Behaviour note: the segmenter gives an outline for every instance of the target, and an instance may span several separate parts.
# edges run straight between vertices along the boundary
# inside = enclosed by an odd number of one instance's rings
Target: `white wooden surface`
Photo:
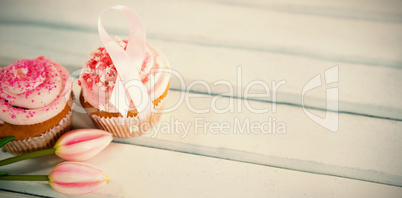
[[[139,138],[125,139],[115,139],[115,143],[91,163],[103,168],[111,176],[112,184],[90,196],[136,196],[153,197],[163,195],[186,197],[192,196],[201,197],[243,196],[264,197],[270,195],[276,197],[354,197],[359,196],[380,197],[402,197],[402,106],[400,102],[402,98],[402,13],[400,1],[289,1],[161,1],[120,1],[116,2],[100,1],[4,1],[0,2],[0,65],[5,66],[16,60],[44,55],[61,63],[74,73],[89,56],[88,52],[101,45],[96,29],[98,14],[107,7],[118,3],[133,7],[140,15],[146,28],[149,42],[163,49],[175,70],[180,73],[187,85],[196,80],[204,80],[213,87],[210,95],[201,85],[191,88],[192,93],[184,93],[177,78],[173,77],[167,106],[173,106],[181,95],[187,94],[194,98],[190,102],[197,108],[209,108],[214,95],[228,92],[225,86],[213,86],[217,80],[227,80],[243,90],[251,80],[262,80],[271,86],[271,82],[285,80],[286,84],[278,89],[276,112],[272,111],[272,97],[257,98],[249,104],[254,107],[269,107],[269,113],[255,114],[244,107],[244,95],[235,92],[235,113],[215,113],[195,114],[183,102],[178,109],[163,116],[160,123],[169,123],[173,119],[190,125],[190,131],[184,135],[184,130],[171,130],[167,133],[153,131]],[[339,65],[339,82],[328,87],[339,87],[339,132],[333,133],[316,124],[305,115],[301,106],[301,93],[304,85],[312,78],[335,65]],[[266,121],[270,116],[286,124],[286,134],[242,134],[234,130],[235,119],[261,123]],[[32,195],[61,196],[42,183],[0,182],[0,189],[27,193]],[[305,99],[310,111],[318,115],[324,115],[326,86],[310,92]],[[19,164],[18,168],[4,167],[8,170],[27,174],[48,173],[59,160],[49,156],[44,164],[32,161],[39,171],[32,171],[25,168],[29,162]],[[126,23],[119,14],[110,13],[103,19],[110,33],[122,36],[127,35]],[[202,127],[195,127],[195,119],[201,119],[205,122],[229,122],[228,134],[204,133]],[[93,127],[86,115],[74,112],[74,128],[88,128]],[[217,103],[219,107],[227,107],[230,98],[220,98]],[[236,75],[238,66],[242,68],[242,82],[238,84]],[[263,93],[262,87],[252,86],[252,92]],[[79,93],[79,87],[75,84],[73,92]],[[6,158],[7,154],[1,153],[0,158]]]
[[[125,139],[114,139],[118,142],[140,145],[202,155],[247,162],[308,172],[332,175],[393,185],[402,186],[402,174],[401,170],[402,160],[402,134],[396,132],[402,128],[402,122],[350,115],[346,114],[340,114],[340,129],[337,133],[333,133],[309,120],[299,108],[285,105],[277,105],[277,113],[255,114],[247,110],[242,103],[243,113],[231,113],[219,114],[213,112],[195,115],[187,107],[184,102],[178,109],[171,114],[164,115],[160,121],[160,125],[141,137]],[[236,121],[233,117],[239,120],[239,124],[250,118],[251,122],[264,123],[271,117],[286,124],[286,133],[275,132],[258,134],[247,131],[242,132],[239,128],[235,128]],[[200,109],[208,107],[211,103],[212,97],[203,97],[197,94],[188,94],[195,98],[190,101],[195,107]],[[75,128],[93,127],[87,115],[75,113]],[[229,122],[230,128],[222,133],[203,125],[213,122],[220,123]],[[167,103],[167,108],[176,105],[182,92],[171,91]],[[229,98],[222,98],[220,102],[222,106],[227,106]],[[265,105],[260,102],[249,102],[252,106]],[[185,124],[177,127],[173,123],[177,121]],[[162,129],[167,125],[171,126],[168,132]],[[358,125],[354,123],[368,123],[364,125]],[[75,89],[76,93],[79,94],[79,89]],[[235,104],[241,101],[235,100]]]
[[[298,3],[282,2],[226,3],[218,1],[171,1],[167,2],[153,1],[119,2],[136,9],[142,18],[148,34],[149,41],[161,47],[166,53],[175,69],[180,72],[187,82],[197,79],[202,79],[211,83],[223,79],[236,83],[236,67],[240,65],[247,69],[243,69],[243,87],[252,80],[260,79],[268,82],[286,80],[288,84],[279,89],[278,100],[282,102],[300,105],[300,93],[304,85],[316,75],[333,66],[339,65],[340,111],[402,120],[402,107],[398,104],[402,94],[399,88],[402,75],[401,66],[402,27],[400,21],[391,18],[401,19],[401,12],[394,9],[402,4],[398,1],[365,3],[360,2],[331,4],[312,1],[303,6]],[[116,2],[50,2],[44,1],[35,3],[12,1],[2,5],[0,16],[2,23],[2,39],[4,55],[9,61],[29,56],[36,56],[38,48],[43,50],[48,56],[75,68],[81,68],[81,60],[89,58],[85,52],[92,50],[100,44],[97,34],[96,22],[99,14],[104,8],[118,3]],[[111,33],[125,36],[128,32],[124,18],[112,13],[104,21]],[[308,106],[325,109],[324,90],[310,93],[311,101],[307,101]],[[313,9],[334,9],[324,16]],[[227,91],[215,86],[213,92],[218,94]],[[172,88],[180,89],[177,82],[173,81]],[[217,68],[224,68],[223,72],[210,72]],[[349,17],[350,13],[362,16],[357,18]],[[369,14],[376,16],[376,20],[370,19]],[[204,91],[195,86],[194,91]],[[261,88],[253,87],[257,91],[262,92]],[[264,98],[262,100],[269,101],[273,98]],[[338,12],[336,17],[332,12]]]
[[[90,195],[84,197],[114,197],[118,196],[125,197],[265,197],[269,196],[280,197],[353,197],[359,196],[366,197],[396,197],[402,193],[400,188],[396,187],[348,179],[294,171],[257,165],[221,159],[212,158],[157,149],[123,144],[112,143],[105,151],[88,162],[104,170],[109,175],[111,182],[105,187]],[[29,183],[25,182],[8,182],[0,181],[2,188],[38,195],[64,197],[51,189],[46,182]],[[31,170],[27,170],[26,164],[20,164],[15,166],[2,168],[2,170],[29,174],[46,174],[50,172],[53,166],[62,161],[54,156],[30,161]]]

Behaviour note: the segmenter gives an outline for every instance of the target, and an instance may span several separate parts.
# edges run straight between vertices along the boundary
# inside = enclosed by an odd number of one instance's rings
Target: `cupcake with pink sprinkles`
[[[80,103],[86,111],[96,127],[107,131],[120,138],[126,138],[139,136],[150,131],[158,122],[162,113],[164,112],[164,105],[169,91],[171,70],[170,65],[162,50],[154,47],[147,42],[146,38],[145,29],[139,17],[134,10],[125,6],[118,5],[106,9],[100,16],[98,22],[98,27],[99,35],[103,45],[90,53],[91,58],[84,63],[78,83],[81,87],[80,99]],[[126,16],[129,26],[129,35],[128,39],[122,39],[119,37],[112,38],[106,31],[101,22],[102,14],[109,10],[118,11]]]
[[[71,91],[72,80],[67,70],[60,64],[42,56],[34,59],[24,59],[17,61],[6,67],[0,69],[0,138],[4,138],[10,136],[15,136],[14,140],[3,146],[3,149],[13,154],[21,154],[49,148],[53,146],[56,140],[64,133],[70,130],[72,119],[72,106],[74,98]]]

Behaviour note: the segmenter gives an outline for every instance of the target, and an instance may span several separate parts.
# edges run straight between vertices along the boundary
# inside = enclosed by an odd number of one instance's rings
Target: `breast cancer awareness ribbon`
[[[98,31],[103,44],[108,52],[117,70],[118,75],[116,81],[115,86],[110,97],[110,101],[124,117],[127,117],[130,101],[132,100],[138,112],[140,118],[145,119],[150,113],[151,102],[147,88],[142,82],[139,74],[145,55],[146,39],[145,30],[139,16],[131,9],[125,6],[118,5],[105,9],[98,19]],[[102,15],[109,10],[117,10],[124,14],[128,21],[129,25],[129,37],[126,50],[125,50],[113,40],[103,27],[101,20]]]

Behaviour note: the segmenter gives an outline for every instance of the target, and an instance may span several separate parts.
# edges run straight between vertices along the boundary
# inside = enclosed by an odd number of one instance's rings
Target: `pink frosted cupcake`
[[[151,113],[144,118],[139,118],[137,109],[131,100],[130,107],[127,116],[123,116],[109,100],[115,85],[116,79],[118,74],[112,59],[104,47],[100,47],[91,54],[91,58],[85,63],[79,79],[79,84],[82,88],[80,99],[81,104],[86,110],[94,124],[99,128],[110,132],[115,136],[125,138],[140,135],[148,130],[159,120],[165,97],[167,96],[170,80],[170,76],[157,69],[170,69],[169,63],[162,52],[146,43],[145,55],[139,75],[143,84],[147,87],[149,96],[152,103]],[[116,42],[126,51],[128,41],[116,38]]]
[[[15,136],[15,139],[4,146],[3,149],[14,154],[21,154],[52,147],[57,139],[65,132],[70,130],[72,118],[72,110],[73,96],[71,90],[71,79],[67,70],[61,65],[42,56],[34,59],[24,59],[17,61],[6,67],[0,69],[0,138],[4,138],[10,136]]]

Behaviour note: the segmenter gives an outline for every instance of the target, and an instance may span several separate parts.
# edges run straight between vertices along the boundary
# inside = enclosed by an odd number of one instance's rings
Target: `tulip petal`
[[[91,165],[85,163],[79,162],[64,162],[57,165],[49,175],[49,183],[52,188],[57,191],[64,194],[73,195],[77,195],[89,193],[94,191],[100,188],[106,184],[110,182],[108,176],[101,170]]]
[[[108,146],[113,139],[112,135],[106,131],[95,129],[79,129],[68,132],[61,137],[59,139],[56,143],[54,147],[56,149],[55,154],[62,158],[66,160],[77,161],[84,161],[89,159],[93,157],[103,150],[104,148]]]

